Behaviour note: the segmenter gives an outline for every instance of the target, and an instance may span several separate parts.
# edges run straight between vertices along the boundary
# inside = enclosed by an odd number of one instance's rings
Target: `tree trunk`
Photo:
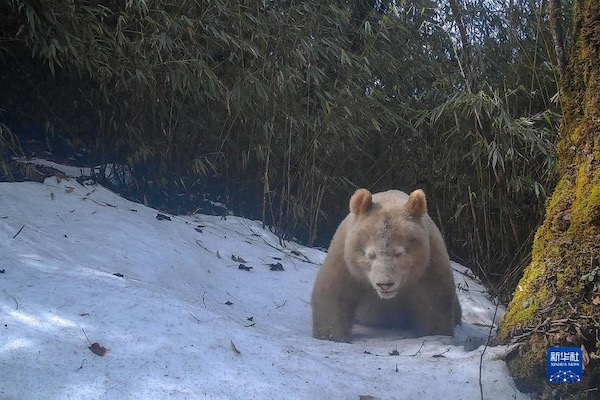
[[[560,179],[548,205],[544,222],[537,232],[534,243],[531,264],[527,267],[500,327],[497,341],[501,343],[521,343],[519,350],[507,361],[515,379],[522,389],[535,391],[554,398],[558,392],[569,395],[586,393],[591,399],[600,397],[600,287],[600,0],[575,0],[573,15],[573,41],[559,85],[563,119],[558,147]],[[553,346],[583,347],[590,360],[586,366],[582,384],[552,385],[545,382],[546,350]]]

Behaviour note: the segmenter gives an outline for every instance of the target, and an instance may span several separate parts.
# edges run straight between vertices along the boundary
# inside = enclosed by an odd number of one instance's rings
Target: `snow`
[[[201,215],[157,217],[158,211],[129,201],[92,182],[50,177],[43,183],[0,183],[0,399],[358,399],[362,396],[379,399],[480,399],[480,381],[485,399],[529,399],[516,389],[502,356],[507,347],[484,347],[495,311],[497,322],[504,310],[496,307],[465,267],[453,264],[464,318],[454,338],[439,336],[416,338],[406,332],[373,330],[357,326],[351,345],[312,339],[310,292],[324,252],[289,242],[282,243],[257,221]],[[92,342],[109,350],[102,357],[89,350]],[[280,263],[284,270],[271,270],[270,265]],[[77,167],[66,172],[76,174]]]

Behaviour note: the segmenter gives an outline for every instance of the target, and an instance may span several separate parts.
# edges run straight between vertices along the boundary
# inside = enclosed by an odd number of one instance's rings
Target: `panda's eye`
[[[393,257],[397,258],[401,257],[404,253],[404,250],[402,249],[395,249],[392,254]]]
[[[410,245],[418,245],[420,243],[420,239],[419,238],[415,236],[412,236],[408,238]]]

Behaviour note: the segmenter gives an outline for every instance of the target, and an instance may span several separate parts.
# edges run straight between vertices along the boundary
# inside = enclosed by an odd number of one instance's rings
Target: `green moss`
[[[592,187],[590,195],[587,202],[587,208],[585,213],[590,221],[594,221],[597,225],[600,220],[600,185],[596,184],[596,185]]]
[[[583,226],[587,224],[591,221],[591,217],[600,207],[600,182],[598,182],[598,174],[597,169],[590,157],[581,161],[577,170],[575,192],[576,200],[573,204],[571,212],[571,216],[572,222],[571,227],[576,235],[582,232]]]
[[[543,367],[548,346],[547,342],[543,336],[534,336],[530,341],[519,350],[517,357],[507,361],[512,375],[521,390],[529,392],[533,391],[538,392],[542,391],[543,385],[539,382],[543,381],[544,375]]]
[[[547,287],[543,283],[546,270],[544,263],[532,263],[528,268],[527,273],[521,280],[508,310],[504,317],[503,321],[498,334],[498,339],[502,341],[508,338],[513,330],[533,325],[538,317],[538,310],[546,307],[551,295]]]
[[[574,143],[579,143],[581,140],[583,133],[582,134],[583,129],[581,126],[577,126],[573,131],[571,135],[571,142]]]

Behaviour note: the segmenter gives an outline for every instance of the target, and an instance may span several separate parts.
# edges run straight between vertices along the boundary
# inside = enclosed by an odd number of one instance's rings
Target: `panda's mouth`
[[[382,299],[390,299],[396,296],[398,292],[400,285],[394,280],[387,277],[380,277],[375,279],[371,279],[372,285],[378,295]]]
[[[386,290],[378,289],[377,292],[380,298],[383,299],[391,299],[395,297],[397,295],[398,291],[396,288],[392,290]]]

